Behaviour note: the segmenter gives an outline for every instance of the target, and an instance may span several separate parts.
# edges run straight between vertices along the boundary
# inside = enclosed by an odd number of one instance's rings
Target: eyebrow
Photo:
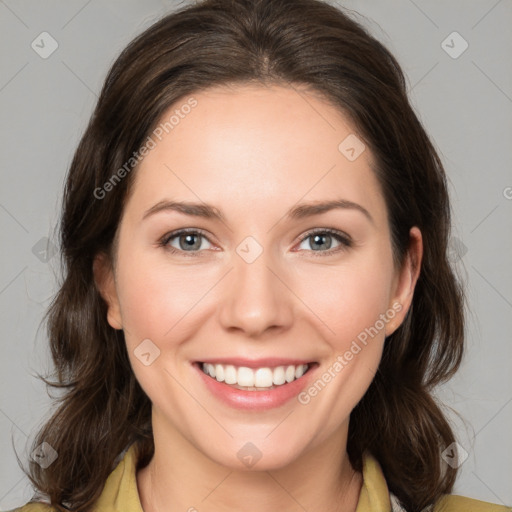
[[[193,202],[164,200],[159,202],[147,210],[143,215],[143,219],[160,212],[165,211],[175,211],[187,215],[217,220],[225,222],[226,220],[222,212],[217,208],[206,203],[199,203]],[[285,216],[290,219],[301,219],[316,215],[322,214],[335,209],[349,209],[361,212],[370,222],[374,223],[374,220],[368,210],[357,203],[344,199],[339,199],[335,200],[311,202],[298,205],[290,209]]]

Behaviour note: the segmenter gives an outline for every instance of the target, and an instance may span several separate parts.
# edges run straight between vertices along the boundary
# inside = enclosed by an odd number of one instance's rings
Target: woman
[[[463,294],[447,260],[450,214],[444,171],[439,158],[407,100],[402,71],[386,49],[339,10],[315,0],[206,0],[165,17],[132,42],[116,61],[106,79],[98,104],[72,162],[65,189],[61,233],[66,278],[49,312],[49,333],[57,380],[49,385],[65,389],[58,409],[36,438],[29,477],[51,506],[31,502],[21,510],[161,511],[166,510],[298,510],[389,511],[453,510],[502,511],[511,509],[451,495],[457,469],[446,458],[457,456],[454,434],[430,392],[458,369],[463,351]]]

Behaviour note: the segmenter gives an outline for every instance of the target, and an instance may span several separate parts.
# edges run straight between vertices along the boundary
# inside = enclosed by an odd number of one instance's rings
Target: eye
[[[160,246],[164,247],[173,253],[186,252],[191,253],[190,256],[203,250],[210,248],[210,247],[204,245],[211,244],[206,236],[199,230],[180,230],[171,233],[164,236],[159,243]]]
[[[352,246],[352,241],[349,236],[339,231],[331,229],[316,229],[306,234],[301,240],[299,248],[306,250],[310,250],[314,252],[318,252],[331,254],[338,251],[343,250]]]
[[[203,232],[197,229],[182,229],[165,235],[160,241],[159,245],[172,253],[179,254],[189,253],[186,256],[198,256],[201,251],[212,248],[211,243]],[[308,233],[301,239],[299,249],[319,253],[331,254],[343,250],[352,246],[352,241],[349,236],[339,231],[331,229],[316,229]]]

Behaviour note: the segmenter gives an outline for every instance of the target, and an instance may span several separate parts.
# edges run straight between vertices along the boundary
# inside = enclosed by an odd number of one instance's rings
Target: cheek
[[[210,287],[203,272],[186,272],[178,266],[170,264],[166,261],[156,261],[147,254],[134,252],[125,254],[123,260],[118,262],[118,290],[125,340],[132,367],[138,381],[148,396],[157,402],[164,397],[173,404],[179,394],[169,386],[170,381],[165,369],[170,369],[174,373],[180,345],[189,338],[191,330],[191,321],[200,309],[200,299]],[[141,357],[149,351],[151,364],[146,365]]]
[[[379,365],[385,340],[385,323],[393,318],[397,312],[389,309],[389,302],[392,274],[392,261],[378,256],[378,250],[374,256],[358,264],[349,264],[332,268],[330,272],[320,271],[310,274],[308,278],[309,300],[308,304],[324,325],[323,330],[326,334],[324,339],[329,345],[328,354],[322,362],[323,367],[317,378],[299,397],[299,401],[309,413],[319,418],[327,418],[322,426],[325,437],[339,428],[340,421],[347,418],[370,386]]]
[[[300,274],[308,277],[297,281],[296,285],[297,295],[303,298],[310,311],[323,325],[322,329],[333,348],[339,351],[345,351],[353,339],[375,325],[381,314],[384,314],[389,306],[393,269],[391,257],[382,256],[383,252],[376,251],[360,258],[350,257],[341,265],[325,267],[312,266]],[[380,321],[377,326],[383,337],[384,331]]]
[[[132,344],[147,338],[157,341],[169,337],[171,332],[176,333],[186,322],[187,315],[194,309],[208,289],[208,273],[204,271],[188,272],[176,265],[168,264],[165,260],[156,262],[144,257],[134,254],[119,264],[118,273],[118,291],[124,330],[127,335],[127,339]]]

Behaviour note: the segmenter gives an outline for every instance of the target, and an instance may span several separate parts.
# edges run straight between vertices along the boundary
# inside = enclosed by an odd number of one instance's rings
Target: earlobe
[[[119,303],[113,269],[111,261],[108,255],[104,253],[100,253],[95,256],[93,263],[93,271],[96,288],[107,305],[107,320],[110,326],[115,329],[122,329],[122,321],[120,311]]]
[[[420,274],[423,254],[423,244],[421,231],[415,226],[409,231],[409,245],[401,268],[395,280],[393,296],[388,306],[398,312],[390,322],[386,325],[386,336],[391,335],[402,323],[412,303],[415,287]]]

